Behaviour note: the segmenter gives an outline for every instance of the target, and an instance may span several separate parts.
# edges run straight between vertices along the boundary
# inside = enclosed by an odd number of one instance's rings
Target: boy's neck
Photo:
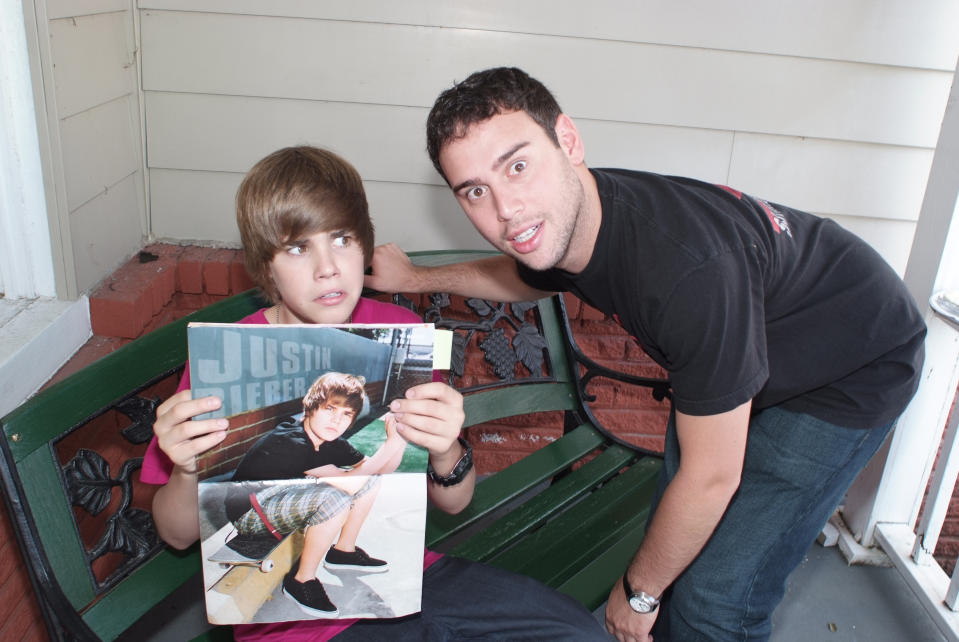
[[[279,303],[265,310],[264,315],[268,323],[272,325],[278,325],[282,323],[300,323],[295,317],[293,321],[281,321],[281,308],[285,311],[283,304]],[[347,320],[337,324],[353,324],[353,315],[352,311]],[[288,314],[283,314],[285,318]]]

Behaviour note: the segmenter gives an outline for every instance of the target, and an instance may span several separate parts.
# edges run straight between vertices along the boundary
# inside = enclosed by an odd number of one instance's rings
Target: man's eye
[[[467,191],[466,195],[469,200],[476,200],[482,197],[486,192],[486,188],[483,186],[476,186],[471,188]]]
[[[511,164],[509,170],[511,174],[517,174],[525,171],[527,166],[527,162],[523,160],[514,162],[515,163]]]

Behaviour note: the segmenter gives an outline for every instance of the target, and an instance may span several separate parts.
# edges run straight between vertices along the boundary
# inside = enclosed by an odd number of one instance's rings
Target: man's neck
[[[584,189],[584,207],[581,213],[567,252],[567,260],[562,268],[571,273],[578,274],[585,269],[592,257],[598,237],[602,219],[602,207],[595,178],[584,163],[573,167]]]

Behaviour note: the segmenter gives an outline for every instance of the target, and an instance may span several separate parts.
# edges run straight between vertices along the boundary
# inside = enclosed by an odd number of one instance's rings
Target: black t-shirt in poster
[[[361,462],[365,456],[344,439],[322,442],[317,450],[306,434],[301,422],[287,421],[279,424],[275,428],[258,439],[245,455],[234,473],[232,480],[237,481],[292,479],[305,477],[305,471],[321,466],[331,464],[338,467],[351,467]]]
[[[899,416],[917,387],[922,361],[925,326],[913,300],[894,271],[868,244],[830,220],[758,199],[731,189],[690,179],[623,170],[594,170],[602,205],[602,223],[588,267],[576,275],[556,269],[538,272],[519,266],[523,281],[542,290],[571,291],[616,319],[671,376],[675,409],[693,416],[726,412],[751,399],[755,410],[776,405],[849,427],[866,428],[883,425]]]

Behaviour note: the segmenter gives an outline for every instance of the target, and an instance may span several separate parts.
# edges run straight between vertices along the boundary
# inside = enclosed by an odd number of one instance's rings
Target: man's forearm
[[[700,488],[677,475],[666,489],[641,546],[626,572],[632,588],[659,597],[699,554],[718,524],[728,505],[730,495],[722,490],[710,491]]]
[[[505,256],[496,256],[478,260],[427,269],[430,287],[423,291],[435,291],[448,292],[459,295],[503,302],[533,300],[549,294],[526,285],[519,277],[515,261]]]
[[[504,255],[440,266],[414,266],[402,250],[393,244],[376,247],[373,258],[371,274],[366,277],[365,284],[372,289],[387,292],[442,292],[502,302],[508,302],[538,299],[549,294],[526,285],[519,277],[515,261]]]
[[[676,431],[680,454],[680,466],[666,488],[641,547],[627,571],[631,587],[659,596],[698,555],[721,519],[740,484],[742,474],[748,430],[751,402],[747,402],[734,409],[717,415],[692,416],[676,411]]]

